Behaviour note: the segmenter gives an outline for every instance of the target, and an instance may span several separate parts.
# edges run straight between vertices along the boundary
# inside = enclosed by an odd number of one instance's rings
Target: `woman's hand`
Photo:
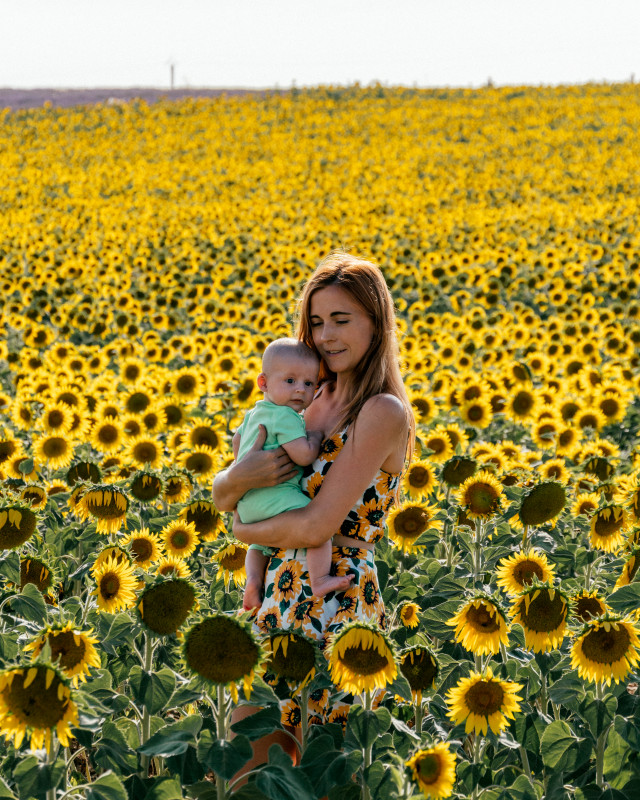
[[[258,435],[252,447],[240,460],[235,462],[226,470],[218,474],[214,480],[212,490],[213,501],[218,509],[225,511],[234,511],[239,499],[249,490],[255,488],[275,486],[289,479],[297,477],[297,468],[282,447],[271,450],[262,450],[267,434],[266,429],[260,424]]]

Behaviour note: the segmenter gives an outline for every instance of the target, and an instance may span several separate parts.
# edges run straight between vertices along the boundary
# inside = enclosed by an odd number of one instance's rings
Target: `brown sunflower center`
[[[17,444],[13,441],[10,440],[0,441],[0,463],[2,463],[9,459],[18,449]]]
[[[184,375],[179,377],[176,383],[176,390],[181,394],[189,394],[193,392],[197,386],[197,382],[195,377],[191,375]]]
[[[218,522],[220,516],[211,503],[198,502],[195,507],[193,506],[188,507],[185,517],[187,522],[193,522],[199,535],[204,537],[214,531]]]
[[[42,592],[46,591],[50,586],[52,581],[51,570],[42,562],[36,559],[22,559],[20,563],[20,588],[22,589],[28,583],[34,584]]]
[[[419,466],[411,469],[409,476],[409,484],[415,488],[421,488],[429,484],[430,477],[430,473],[426,468]]]
[[[401,663],[400,670],[409,683],[412,691],[423,691],[430,687],[437,676],[438,670],[438,666],[437,662],[431,654],[425,650],[420,649],[411,651],[404,656]]]
[[[132,455],[136,461],[146,463],[155,461],[158,456],[158,447],[152,442],[144,441],[136,444],[133,449]]]
[[[214,617],[204,620],[195,626],[188,635],[185,650],[185,660],[191,669],[214,683],[226,683],[240,679],[252,671],[257,664],[259,656],[259,648],[250,633],[229,618]]]
[[[182,529],[177,530],[173,531],[170,538],[171,544],[174,549],[184,549],[188,546],[190,542],[190,538],[188,532]]]
[[[340,662],[353,673],[357,675],[363,676],[376,674],[386,669],[389,665],[389,661],[387,657],[381,654],[375,649],[371,648],[365,649],[359,646],[347,647],[344,652],[340,657]]]
[[[575,609],[575,613],[582,621],[587,621],[604,613],[605,609],[603,603],[598,599],[594,597],[580,597],[576,602]]]
[[[102,577],[99,585],[100,595],[106,599],[111,599],[117,595],[120,589],[120,579],[116,572],[107,572]]]
[[[134,392],[127,400],[125,406],[127,411],[134,413],[139,413],[147,409],[151,402],[151,398],[143,392]]]
[[[165,490],[165,496],[170,497],[179,496],[183,489],[183,481],[179,478],[169,478],[166,483]]]
[[[465,496],[466,503],[471,513],[479,515],[489,515],[495,512],[498,508],[498,499],[499,495],[495,487],[490,484],[482,482],[478,482],[468,487]]]
[[[394,527],[399,536],[406,539],[415,539],[427,529],[429,520],[429,516],[426,510],[419,507],[415,506],[404,509],[396,516],[394,522]]]
[[[315,653],[313,645],[309,642],[299,637],[292,638],[287,633],[283,637],[277,636],[272,641],[272,648],[277,651],[271,655],[268,668],[281,677],[294,681],[303,681],[315,666]],[[276,647],[276,642],[280,639],[288,639],[286,646],[286,655],[282,644]]]
[[[606,514],[601,511],[597,513],[594,530],[596,534],[602,537],[607,537],[615,535],[624,525],[624,516],[620,509],[604,509],[610,513]]]
[[[233,552],[227,553],[220,559],[220,563],[223,568],[231,572],[234,572],[240,569],[244,566],[246,555],[246,551],[242,548],[238,547]]]
[[[471,712],[479,715],[488,716],[501,710],[504,697],[504,691],[500,684],[494,681],[488,680],[481,680],[476,683],[467,690],[465,697],[466,704]]]
[[[214,449],[218,447],[220,442],[217,432],[208,426],[201,426],[194,427],[189,436],[190,442],[195,446],[200,446],[205,445]]]
[[[88,493],[85,497],[85,504],[88,511],[94,516],[100,519],[107,519],[120,518],[126,514],[127,504],[125,497],[116,491],[104,491],[96,490]]]
[[[600,627],[588,633],[584,638],[582,644],[582,651],[585,657],[591,661],[603,664],[613,664],[630,654],[631,638],[625,626],[619,625],[616,631],[611,624],[608,631],[604,627]]]
[[[42,451],[47,459],[54,459],[66,454],[69,449],[69,444],[63,437],[49,437],[44,441]]]
[[[3,690],[4,700],[11,714],[23,723],[38,728],[55,728],[57,724],[63,720],[69,705],[69,699],[63,696],[62,701],[58,696],[58,691],[62,683],[56,674],[48,688],[46,687],[47,668],[38,666],[35,679],[25,688],[24,686],[29,670],[24,668],[23,675],[16,675],[10,685]]]
[[[131,547],[136,562],[144,562],[150,559],[153,554],[153,545],[150,540],[141,537],[132,540]]]
[[[485,633],[492,633],[500,629],[497,619],[497,615],[485,605],[483,604],[478,607],[472,605],[467,612],[466,616],[468,621],[476,628]]]
[[[112,424],[106,423],[99,428],[97,435],[98,440],[103,444],[110,445],[117,442],[119,434],[118,428]]]
[[[521,616],[523,624],[528,628],[538,633],[549,633],[559,628],[566,619],[567,607],[559,593],[555,592],[552,600],[548,590],[542,588],[537,597],[530,602],[528,612],[525,607],[524,598],[521,602]]]
[[[513,579],[521,586],[530,585],[534,576],[541,580],[543,579],[543,571],[542,567],[538,562],[528,559],[527,559],[520,562],[514,567],[512,575]]]
[[[441,774],[443,766],[440,757],[437,753],[426,753],[420,760],[417,766],[417,770],[421,781],[426,784],[432,784],[437,782]]]
[[[426,441],[426,447],[432,450],[437,455],[443,452],[447,449],[449,442],[442,437],[433,437]]]
[[[529,392],[525,390],[518,391],[512,401],[512,410],[518,415],[523,416],[529,413],[533,407],[535,402],[534,396]]]
[[[57,409],[51,410],[48,415],[48,423],[50,428],[58,428],[64,425],[66,417],[64,413]]]
[[[73,631],[50,632],[47,638],[51,650],[52,658],[54,662],[60,659],[61,666],[66,669],[72,669],[82,662],[85,656],[86,648],[85,642],[81,636],[77,636],[77,642]]]
[[[186,469],[197,474],[209,472],[213,466],[213,460],[208,453],[194,453],[189,455],[185,462]]]

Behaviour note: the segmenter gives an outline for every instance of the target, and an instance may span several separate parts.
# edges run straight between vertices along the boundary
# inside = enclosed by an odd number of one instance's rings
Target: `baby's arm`
[[[306,466],[312,463],[319,453],[320,447],[324,434],[320,431],[308,431],[306,436],[295,439],[282,445],[283,448],[291,460],[295,463],[301,466]]]

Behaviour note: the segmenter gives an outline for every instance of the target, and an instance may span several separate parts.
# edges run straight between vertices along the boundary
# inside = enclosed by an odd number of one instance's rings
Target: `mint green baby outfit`
[[[238,460],[252,447],[258,434],[258,427],[261,423],[266,428],[267,436],[263,449],[273,449],[307,435],[303,418],[289,406],[280,406],[266,400],[259,401],[246,415],[241,425],[238,429],[241,439],[238,455]],[[310,502],[310,498],[303,493],[300,482],[303,470],[298,466],[298,476],[276,486],[252,489],[245,493],[236,506],[242,523],[250,523],[266,519],[288,510],[304,507]]]

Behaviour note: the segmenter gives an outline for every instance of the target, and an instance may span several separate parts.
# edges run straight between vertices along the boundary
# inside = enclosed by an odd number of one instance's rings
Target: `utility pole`
[[[170,87],[172,91],[174,89],[175,81],[175,64],[171,62],[170,67]]]

